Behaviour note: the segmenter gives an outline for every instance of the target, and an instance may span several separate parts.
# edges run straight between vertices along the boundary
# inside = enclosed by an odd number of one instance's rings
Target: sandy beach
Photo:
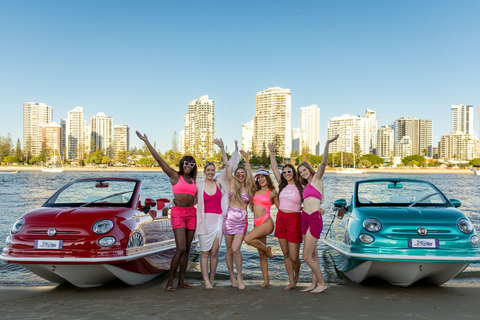
[[[432,286],[421,284],[405,288],[395,287],[384,282],[373,280],[360,285],[349,282],[345,284],[329,284],[329,290],[320,294],[302,293],[299,288],[288,291],[283,290],[283,284],[274,283],[270,288],[259,289],[260,280],[246,280],[247,288],[243,291],[230,287],[228,280],[219,280],[213,290],[204,290],[200,280],[191,280],[192,276],[187,275],[195,289],[178,289],[174,292],[165,292],[166,274],[144,285],[130,286],[116,281],[94,289],[80,289],[70,285],[64,285],[44,287],[0,287],[0,307],[2,311],[2,319],[178,319],[351,319],[442,319],[477,318],[480,311],[480,288],[473,286],[454,285]]]

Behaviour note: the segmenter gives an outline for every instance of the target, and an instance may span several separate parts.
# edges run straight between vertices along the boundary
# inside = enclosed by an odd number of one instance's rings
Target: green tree
[[[468,164],[471,166],[478,167],[480,167],[480,158],[475,158],[471,160],[470,160]]]
[[[405,165],[414,165],[421,166],[425,163],[425,159],[423,156],[419,155],[413,155],[405,157],[401,160],[404,166]]]
[[[362,156],[361,155],[360,161],[366,160],[366,161],[370,162],[370,165],[377,166],[381,165],[384,163],[384,159],[376,155],[370,154],[366,154]]]
[[[7,163],[7,164],[18,163],[19,163],[19,159],[15,156],[7,156],[5,157],[4,157],[3,161]]]
[[[20,139],[17,139],[16,149],[15,151],[15,155],[18,159],[18,160],[23,162],[23,153],[21,147]]]
[[[363,152],[361,148],[361,146],[359,142],[359,138],[357,134],[354,138],[354,150],[355,158],[356,158],[355,162],[358,163],[360,160],[361,155]]]
[[[141,158],[137,163],[138,165],[145,166],[153,166],[154,164],[154,160],[152,158],[148,157],[143,157],[145,158]]]

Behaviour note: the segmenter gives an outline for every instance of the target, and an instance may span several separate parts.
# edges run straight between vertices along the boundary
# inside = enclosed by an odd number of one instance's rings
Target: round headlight
[[[373,242],[374,241],[374,237],[372,235],[366,234],[360,234],[359,239],[362,243],[369,244]]]
[[[5,244],[8,245],[11,243],[11,235],[9,235],[6,237]]]
[[[107,219],[102,219],[104,220],[100,220],[95,223],[92,228],[92,231],[97,234],[104,234],[108,232],[112,229],[114,225],[112,221]]]
[[[108,247],[113,245],[114,243],[115,245],[116,240],[115,238],[111,236],[106,236],[108,237],[104,237],[98,240],[99,245],[103,247]]]
[[[23,227],[25,223],[25,220],[23,218],[19,218],[14,224],[11,230],[12,233],[15,234],[19,232]]]
[[[477,235],[473,235],[470,237],[470,241],[473,246],[478,246],[480,244],[480,240],[478,236]]]
[[[382,227],[381,222],[376,219],[370,218],[363,220],[363,225],[364,229],[370,232],[378,232]]]
[[[467,234],[473,232],[473,228],[474,230],[472,223],[467,219],[460,219],[459,221],[458,219],[457,225],[460,231]]]

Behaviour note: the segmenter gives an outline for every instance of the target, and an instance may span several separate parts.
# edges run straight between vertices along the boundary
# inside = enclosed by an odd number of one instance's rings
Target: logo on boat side
[[[428,235],[427,234],[428,232],[426,228],[422,227],[421,227],[417,229],[417,233],[422,236]]]
[[[52,237],[56,235],[57,234],[57,230],[54,228],[50,228],[49,230],[48,228],[47,235],[51,237]]]

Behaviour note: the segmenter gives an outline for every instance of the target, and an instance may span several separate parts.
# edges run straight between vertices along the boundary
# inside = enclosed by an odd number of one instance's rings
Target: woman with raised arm
[[[185,283],[185,277],[188,261],[188,257],[196,226],[196,210],[194,206],[195,197],[197,190],[195,183],[197,171],[195,159],[191,156],[184,156],[180,161],[178,166],[179,170],[178,172],[169,166],[160,156],[150,143],[146,135],[143,135],[136,131],[137,136],[145,143],[152,155],[169,178],[173,188],[175,206],[171,210],[171,222],[174,234],[176,246],[176,251],[172,259],[170,269],[168,283],[167,281],[166,291],[175,291],[173,284],[174,276],[179,265],[180,269],[178,284],[179,288],[195,289],[195,288]]]
[[[333,138],[326,141],[323,157],[319,167],[316,172],[306,161],[299,164],[298,169],[300,177],[300,181],[305,187],[303,191],[304,207],[302,214],[302,232],[304,239],[303,259],[312,271],[312,285],[300,291],[304,292],[319,293],[326,290],[327,286],[323,278],[319,264],[317,242],[320,236],[323,227],[322,214],[325,212],[320,207],[323,202],[324,186],[323,176],[325,172],[329,150],[329,145],[337,139],[338,135]]]
[[[237,287],[241,290],[245,289],[242,273],[242,255],[240,250],[247,228],[247,208],[250,201],[253,188],[252,179],[244,167],[238,167],[234,172],[235,177],[232,176],[232,169],[229,164],[224,148],[223,140],[215,138],[214,143],[220,148],[228,179],[230,188],[229,199],[229,204],[223,225],[223,233],[225,236],[227,252],[226,257],[226,263],[229,271],[231,283],[233,287]],[[246,167],[250,169],[250,166],[247,153],[241,150],[240,153],[244,158],[246,163]],[[233,266],[233,260],[235,260],[235,264],[237,271],[237,277],[235,277]]]
[[[261,269],[264,281],[260,288],[269,287],[268,264],[267,258],[274,258],[270,246],[266,246],[266,237],[274,231],[274,224],[270,214],[270,209],[273,203],[278,208],[279,205],[278,196],[272,181],[267,170],[259,169],[255,177],[255,193],[253,198],[252,209],[254,216],[254,229],[245,235],[245,242],[250,245],[258,249]]]
[[[300,266],[299,252],[302,241],[301,224],[301,208],[303,200],[302,194],[303,190],[303,185],[297,180],[297,173],[293,165],[287,164],[283,167],[282,172],[279,171],[277,162],[275,156],[275,145],[269,142],[268,146],[270,153],[271,166],[275,177],[279,185],[279,208],[276,219],[276,226],[274,236],[278,238],[279,243],[284,256],[284,262],[290,283],[283,289],[287,290],[295,288],[299,278]]]
[[[206,289],[213,289],[213,283],[218,262],[218,252],[222,241],[223,231],[222,233],[223,222],[228,205],[229,186],[226,171],[227,170],[223,169],[218,177],[214,179],[216,170],[214,162],[207,162],[204,169],[205,180],[197,182],[197,225],[196,232],[198,236],[201,250],[201,255],[200,266]],[[229,161],[230,167],[236,168],[241,159],[238,150],[237,141],[235,141],[236,149]],[[210,256],[210,268],[208,268],[208,260]]]

